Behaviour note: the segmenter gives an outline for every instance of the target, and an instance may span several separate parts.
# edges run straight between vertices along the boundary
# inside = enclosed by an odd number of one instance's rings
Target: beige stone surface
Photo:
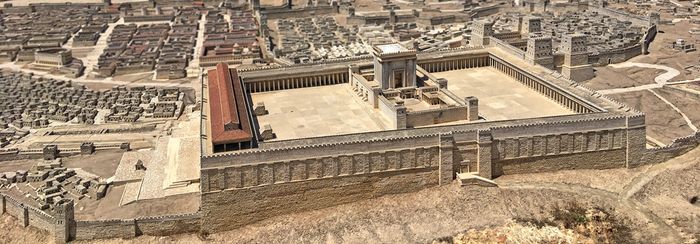
[[[131,151],[124,153],[118,166],[115,174],[113,180],[116,184],[124,182],[139,181],[144,177],[145,171],[139,170],[135,170],[135,165],[139,159],[141,160],[146,168],[148,169],[151,159],[151,151],[153,150],[147,149],[143,149],[145,150]]]
[[[256,117],[260,125],[270,124],[278,140],[334,135],[365,132],[383,130],[384,117],[367,103],[362,101],[351,92],[348,84],[333,85],[258,93],[252,93],[253,103],[263,102],[270,114]]]
[[[503,73],[491,67],[483,67],[479,68],[467,69],[432,73],[438,77],[448,79],[448,89],[460,97],[475,96],[479,99],[479,111],[480,115],[491,121],[498,120],[517,119],[573,114],[573,112],[520,83]]]

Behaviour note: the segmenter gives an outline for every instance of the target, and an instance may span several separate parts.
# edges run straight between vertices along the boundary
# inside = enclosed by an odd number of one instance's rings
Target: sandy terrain
[[[101,152],[91,155],[83,155],[72,157],[62,158],[63,166],[71,168],[81,168],[84,170],[97,175],[106,179],[114,175],[114,174],[122,156],[123,152]]]
[[[607,66],[603,67],[596,67],[596,78],[583,82],[587,86],[595,90],[602,90],[616,88],[623,88],[632,87],[649,84],[654,84],[654,78],[665,72],[661,70],[641,68],[637,67],[629,68],[614,68]]]
[[[693,132],[681,116],[668,105],[648,91],[634,92],[608,95],[618,101],[625,103],[630,106],[645,113],[646,117],[647,135],[668,145],[674,138],[687,136],[693,133]]]

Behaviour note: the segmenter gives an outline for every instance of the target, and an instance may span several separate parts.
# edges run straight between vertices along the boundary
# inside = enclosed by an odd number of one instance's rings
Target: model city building
[[[620,90],[651,91],[669,84],[694,84],[694,80],[667,80],[612,89],[592,89],[586,83],[606,74],[604,68],[621,66],[657,50],[650,46],[668,21],[655,10],[665,10],[663,16],[694,16],[695,9],[666,9],[675,4],[657,0],[655,5],[630,1],[393,1],[281,1],[276,5],[259,1],[149,1],[120,3],[5,4],[0,17],[0,161],[16,161],[24,167],[0,173],[0,194],[3,212],[18,218],[22,224],[48,231],[57,242],[185,233],[212,233],[235,229],[280,215],[303,212],[398,193],[406,193],[452,184],[467,187],[496,184],[495,179],[504,176],[570,170],[633,169],[665,161],[687,152],[700,143],[698,133],[679,137],[665,144],[649,136],[647,114],[615,99]],[[170,207],[155,214],[121,216],[120,209],[151,202]],[[678,37],[662,46],[679,54],[694,53],[697,40]],[[169,201],[174,197],[194,196],[195,210],[181,211]],[[97,218],[101,203],[116,210]],[[687,76],[694,74],[694,66],[686,66]]]

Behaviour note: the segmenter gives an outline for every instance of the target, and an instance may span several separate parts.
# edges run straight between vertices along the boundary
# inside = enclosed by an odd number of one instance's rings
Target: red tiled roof
[[[212,144],[216,145],[248,141],[252,141],[252,132],[241,82],[240,81],[236,69],[229,69],[227,64],[219,63],[214,70],[208,70],[208,87],[210,112],[211,134]]]

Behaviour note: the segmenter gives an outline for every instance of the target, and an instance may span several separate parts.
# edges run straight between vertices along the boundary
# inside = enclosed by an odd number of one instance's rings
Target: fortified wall
[[[178,215],[147,217],[132,219],[121,219],[86,221],[74,219],[73,202],[67,202],[53,212],[48,213],[26,204],[4,193],[0,193],[0,197],[2,205],[2,214],[7,214],[17,219],[22,227],[32,226],[51,235],[57,243],[63,243],[75,240],[89,240],[113,238],[133,238],[141,235],[158,236],[164,236],[176,234],[197,232],[200,228],[200,213]]]
[[[431,71],[445,71],[474,67],[493,67],[576,113],[572,115],[451,125],[265,142],[260,142],[259,147],[254,149],[208,155],[202,158],[201,180],[202,200],[201,207],[202,221],[210,224],[201,227],[208,232],[236,228],[278,215],[321,208],[391,194],[416,191],[428,187],[450,183],[460,173],[475,174],[489,179],[504,175],[574,169],[596,169],[634,167],[642,163],[646,145],[644,115],[630,109],[557,74],[542,66],[531,66],[524,70],[524,55],[519,48],[500,47],[498,40],[486,47],[455,49],[417,54],[417,62],[421,69]],[[241,80],[249,92],[255,92],[344,83],[357,67],[371,66],[371,60],[359,59],[346,62],[311,66],[293,66],[277,69],[240,71]]]
[[[130,150],[130,143],[126,142],[120,143],[104,143],[96,144],[89,142],[87,142],[78,147],[60,147],[56,145],[46,145],[42,148],[36,149],[22,149],[16,148],[0,149],[0,162],[13,160],[50,158],[65,157],[86,154],[91,154],[100,151],[126,151]]]

